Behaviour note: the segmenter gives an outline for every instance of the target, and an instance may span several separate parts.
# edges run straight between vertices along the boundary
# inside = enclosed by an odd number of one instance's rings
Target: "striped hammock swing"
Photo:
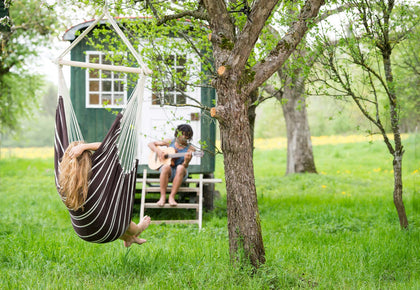
[[[92,171],[87,198],[84,206],[84,210],[80,209],[76,211],[69,210],[72,224],[75,231],[79,237],[86,241],[97,243],[105,243],[113,241],[122,236],[128,228],[131,221],[138,160],[136,159],[137,139],[145,81],[146,74],[151,74],[149,70],[109,13],[105,8],[103,15],[95,21],[81,34],[71,44],[56,60],[59,67],[59,87],[55,129],[55,179],[57,190],[59,189],[58,179],[60,174],[59,169],[60,162],[68,145],[74,141],[82,141],[83,137],[78,123],[64,79],[62,66],[66,65],[97,69],[139,73],[140,77],[127,105],[117,116],[99,148],[92,156]],[[101,19],[105,16],[125,43],[138,62],[141,68],[126,67],[69,61],[63,60],[64,55],[68,53],[86,35],[94,28]]]

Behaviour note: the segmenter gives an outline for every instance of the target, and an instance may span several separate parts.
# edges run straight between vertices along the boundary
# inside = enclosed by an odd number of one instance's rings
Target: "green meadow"
[[[216,210],[204,214],[203,229],[199,232],[196,225],[151,225],[141,236],[149,241],[141,246],[133,245],[128,251],[120,240],[105,245],[88,243],[78,238],[72,228],[68,214],[55,189],[52,158],[37,159],[13,158],[0,158],[0,289],[294,289],[298,288],[317,289],[420,289],[420,135],[412,135],[404,141],[405,149],[403,164],[404,199],[410,226],[408,230],[401,230],[392,197],[393,185],[392,159],[382,141],[313,146],[318,174],[285,175],[286,149],[266,150],[255,149],[254,167],[267,263],[254,272],[248,265],[233,268],[229,256],[226,211],[226,194],[223,183],[215,186],[222,196],[216,203]],[[224,180],[222,156],[217,156],[216,177]],[[138,204],[133,219],[138,222]]]

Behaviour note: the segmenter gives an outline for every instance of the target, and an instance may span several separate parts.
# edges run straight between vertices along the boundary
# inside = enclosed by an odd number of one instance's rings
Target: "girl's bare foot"
[[[124,246],[128,248],[129,247],[134,243],[141,245],[142,244],[146,242],[148,242],[144,239],[139,239],[138,237],[132,236],[124,240]]]
[[[138,228],[138,230],[137,233],[133,236],[137,237],[149,226],[151,222],[151,219],[148,215],[144,216],[142,220],[141,220],[137,226]]]

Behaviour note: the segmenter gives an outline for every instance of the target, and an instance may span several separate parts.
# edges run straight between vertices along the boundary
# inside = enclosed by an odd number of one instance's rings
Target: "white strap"
[[[117,33],[121,38],[123,41],[127,46],[132,54],[136,59],[142,69],[144,74],[151,74],[152,72],[142,60],[140,56],[134,48],[131,43],[127,38],[115,21],[114,19],[109,13],[106,9],[104,9],[104,13]]]
[[[74,141],[79,141],[84,140],[82,133],[80,128],[73,108],[68,89],[65,82],[64,75],[62,70],[62,66],[59,66],[58,71],[59,84],[58,95],[63,98],[63,103],[65,111],[68,138],[70,143]]]
[[[57,58],[56,62],[58,62],[58,60],[60,60],[74,48],[90,31],[98,24],[100,20],[102,20],[105,15],[106,14],[102,14],[100,17],[93,22],[91,24],[83,33],[79,35],[61,55]]]
[[[55,61],[56,64],[75,66],[87,68],[99,68],[97,67],[93,67],[89,64],[81,62],[76,62],[63,60],[63,57],[71,51],[102,19],[106,16],[109,22],[110,22],[114,29],[126,45],[139,64],[141,69],[141,72],[146,75],[153,73],[142,60],[139,54],[134,48],[131,43],[122,31],[114,19],[109,13],[107,9],[107,3],[104,7],[104,11],[102,15],[97,19],[90,24],[88,28],[83,31],[70,45]],[[122,71],[120,67],[106,66],[106,68],[100,68],[102,69],[109,70]],[[140,73],[134,67],[130,67],[126,69],[131,71],[128,72]]]

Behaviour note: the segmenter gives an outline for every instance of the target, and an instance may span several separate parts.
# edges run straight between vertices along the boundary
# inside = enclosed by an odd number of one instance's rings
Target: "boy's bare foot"
[[[159,207],[163,207],[165,203],[165,198],[161,198],[157,203],[157,204]]]
[[[142,220],[141,220],[137,226],[138,226],[138,231],[135,237],[137,237],[149,226],[151,222],[151,219],[148,215],[144,216]]]
[[[177,206],[178,205],[174,198],[170,197],[169,196],[168,202],[170,206]]]

